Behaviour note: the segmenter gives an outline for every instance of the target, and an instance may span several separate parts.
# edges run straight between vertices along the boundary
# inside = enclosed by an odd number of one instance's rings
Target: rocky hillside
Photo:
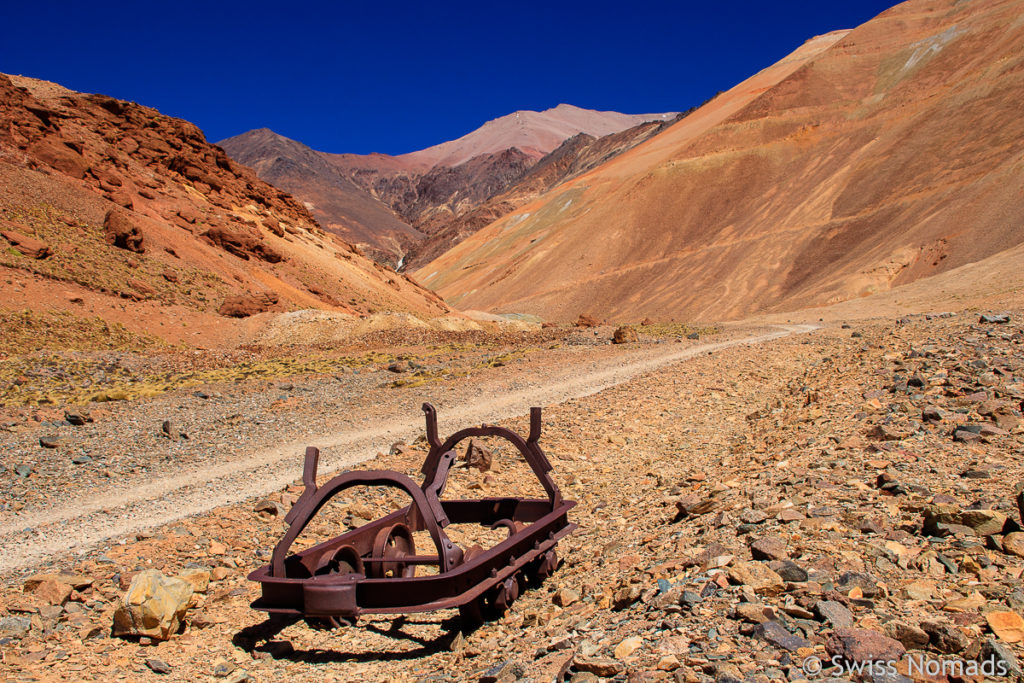
[[[255,170],[259,177],[275,186],[302,198],[303,205],[313,213],[325,229],[357,243],[381,246],[422,238],[422,234],[413,228],[391,207],[360,184],[343,168],[338,168],[328,155],[321,154],[298,142],[279,135],[268,129],[259,129],[221,142],[234,160]]]
[[[356,314],[392,309],[433,316],[448,310],[432,294],[361,256],[355,248],[323,232],[307,209],[289,195],[259,180],[253,172],[231,160],[221,148],[208,144],[196,126],[139,105],[99,95],[80,94],[51,83],[0,74],[0,269],[5,277],[3,316],[16,309],[45,317],[60,313],[77,320],[98,320],[122,325],[134,334],[167,341],[218,343],[220,334],[230,336],[228,320],[268,310],[320,308]]]
[[[1024,77],[1022,2],[995,0],[970,3],[910,1],[851,31],[820,37],[717,98],[661,134],[488,226],[417,272],[417,277],[459,307],[530,313],[556,319],[573,319],[581,313],[634,319],[677,317],[719,318],[828,303],[858,297],[974,262],[1022,243],[1024,121],[1017,114]]]
[[[406,259],[409,268],[415,268],[430,262],[467,237],[499,218],[545,193],[564,181],[575,177],[592,169],[644,141],[674,123],[676,118],[663,121],[649,121],[619,132],[599,137],[580,133],[566,140],[554,150],[543,157],[515,182],[502,192],[493,195],[473,209],[451,216],[419,243],[411,244]]]
[[[496,218],[503,201],[490,202],[524,179],[529,171],[570,137],[582,134],[588,137],[622,134],[627,129],[646,131],[672,118],[674,114],[628,115],[562,105],[544,112],[522,111],[500,117],[461,138],[420,151],[398,156],[321,153],[266,129],[251,131],[219,143],[235,160],[253,167],[261,178],[298,196],[325,228],[356,242],[380,260],[396,265],[409,262],[433,234],[462,235],[483,224],[478,218],[461,221],[456,228],[451,225],[490,201],[485,213]],[[454,242],[450,236],[423,246],[431,254]]]

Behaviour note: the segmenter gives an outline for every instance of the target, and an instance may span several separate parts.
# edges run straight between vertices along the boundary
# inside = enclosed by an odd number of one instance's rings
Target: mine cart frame
[[[421,471],[425,477],[421,486],[402,473],[381,470],[344,472],[320,487],[315,484],[320,451],[312,446],[306,449],[303,475],[304,491],[284,520],[291,526],[273,550],[270,564],[253,571],[248,578],[261,584],[262,596],[251,604],[254,609],[285,615],[348,620],[363,614],[393,614],[423,612],[458,607],[464,620],[479,621],[506,610],[529,583],[539,583],[552,574],[559,564],[554,545],[577,527],[568,521],[568,512],[576,503],[564,500],[549,473],[553,469],[538,443],[541,431],[541,408],[531,408],[529,436],[526,440],[511,430],[489,424],[461,430],[441,442],[438,437],[436,410],[428,403],[423,403],[429,451]],[[520,452],[547,493],[547,499],[502,497],[462,500],[441,500],[449,473],[456,460],[456,445],[468,438],[488,436],[504,438]],[[357,485],[399,488],[411,497],[412,503],[386,516],[300,552],[288,554],[294,541],[331,497]],[[452,523],[476,523],[493,529],[506,528],[509,536],[487,550],[477,545],[464,550],[450,540],[444,530]],[[416,554],[413,531],[427,531],[437,552],[427,555]],[[417,565],[436,565],[435,575],[414,576]]]

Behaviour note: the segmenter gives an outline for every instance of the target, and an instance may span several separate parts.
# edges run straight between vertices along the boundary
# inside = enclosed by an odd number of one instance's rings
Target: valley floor
[[[977,312],[830,323],[815,331],[685,354],[689,347],[768,334],[776,329],[730,328],[706,340],[618,346],[559,343],[465,353],[466,376],[401,387],[389,386],[412,373],[370,372],[252,381],[213,391],[178,390],[156,398],[115,404],[92,425],[56,428],[65,443],[44,452],[35,444],[48,427],[18,423],[0,438],[7,467],[3,524],[6,576],[0,596],[0,667],[11,680],[286,680],[587,681],[600,677],[639,680],[795,680],[815,661],[904,658],[995,659],[1020,672],[1024,560],[1013,486],[1023,478],[1020,412],[1024,391],[1024,327],[1017,311],[1006,324],[980,324]],[[542,442],[579,529],[558,546],[563,565],[542,587],[525,592],[504,616],[464,635],[454,612],[361,621],[336,631],[270,622],[247,605],[259,592],[245,574],[266,562],[285,525],[267,509],[295,495],[303,443],[325,445],[325,470],[346,467],[352,454],[379,454],[355,467],[404,471],[417,479],[424,452],[417,406],[425,399],[437,404],[443,434],[488,419],[525,431],[525,408],[536,402],[545,406]],[[110,637],[113,611],[135,571],[154,567],[171,576],[196,567],[211,569],[214,580],[189,611],[185,631],[165,642],[147,644]],[[447,495],[512,495],[529,487],[507,450],[497,452],[494,471],[459,470]],[[48,599],[24,575],[55,570],[83,575],[70,598]],[[52,553],[75,529],[99,542],[73,554]],[[341,524],[362,516],[367,502],[353,495],[336,511]],[[201,475],[187,486],[158,487],[185,471]],[[31,451],[33,471],[24,480],[10,471]],[[149,501],[144,507],[120,506],[133,490]],[[183,508],[191,494],[216,509]],[[99,461],[66,465],[78,453]],[[114,518],[120,534],[99,533]],[[329,439],[341,426],[351,438]],[[71,504],[85,506],[79,515],[66,514]],[[112,498],[89,511],[97,495]]]

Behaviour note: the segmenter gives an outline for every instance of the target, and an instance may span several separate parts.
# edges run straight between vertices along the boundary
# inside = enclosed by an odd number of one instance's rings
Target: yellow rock
[[[943,606],[943,610],[953,612],[965,612],[977,610],[988,602],[983,595],[976,591],[967,597],[950,600]]]
[[[192,587],[194,592],[199,593],[204,593],[207,591],[211,577],[211,572],[205,569],[195,568],[184,570],[178,577],[188,582]]]
[[[114,615],[114,636],[145,636],[159,640],[166,640],[179,630],[193,593],[192,585],[183,579],[167,577],[157,570],[145,570],[135,576]]]
[[[991,630],[1002,640],[1006,642],[1013,643],[1021,642],[1024,638],[1024,620],[1020,615],[1015,612],[1007,611],[996,611],[986,614],[986,619]]]
[[[24,589],[27,593],[44,581],[52,581],[67,584],[78,590],[82,590],[92,585],[94,581],[93,577],[87,575],[63,573],[48,574],[35,574],[24,581]]]
[[[658,661],[657,668],[664,671],[672,671],[680,667],[681,663],[677,657],[673,655],[668,655],[663,657]]]
[[[642,639],[638,636],[634,636],[625,639],[618,644],[614,651],[615,658],[621,660],[631,655],[642,646]]]

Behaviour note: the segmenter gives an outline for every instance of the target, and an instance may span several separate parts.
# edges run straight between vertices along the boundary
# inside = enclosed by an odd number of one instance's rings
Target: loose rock
[[[167,640],[179,629],[193,594],[192,584],[182,579],[167,577],[157,570],[144,570],[134,577],[127,592],[114,615],[114,635],[123,636],[144,636],[160,640]]]

